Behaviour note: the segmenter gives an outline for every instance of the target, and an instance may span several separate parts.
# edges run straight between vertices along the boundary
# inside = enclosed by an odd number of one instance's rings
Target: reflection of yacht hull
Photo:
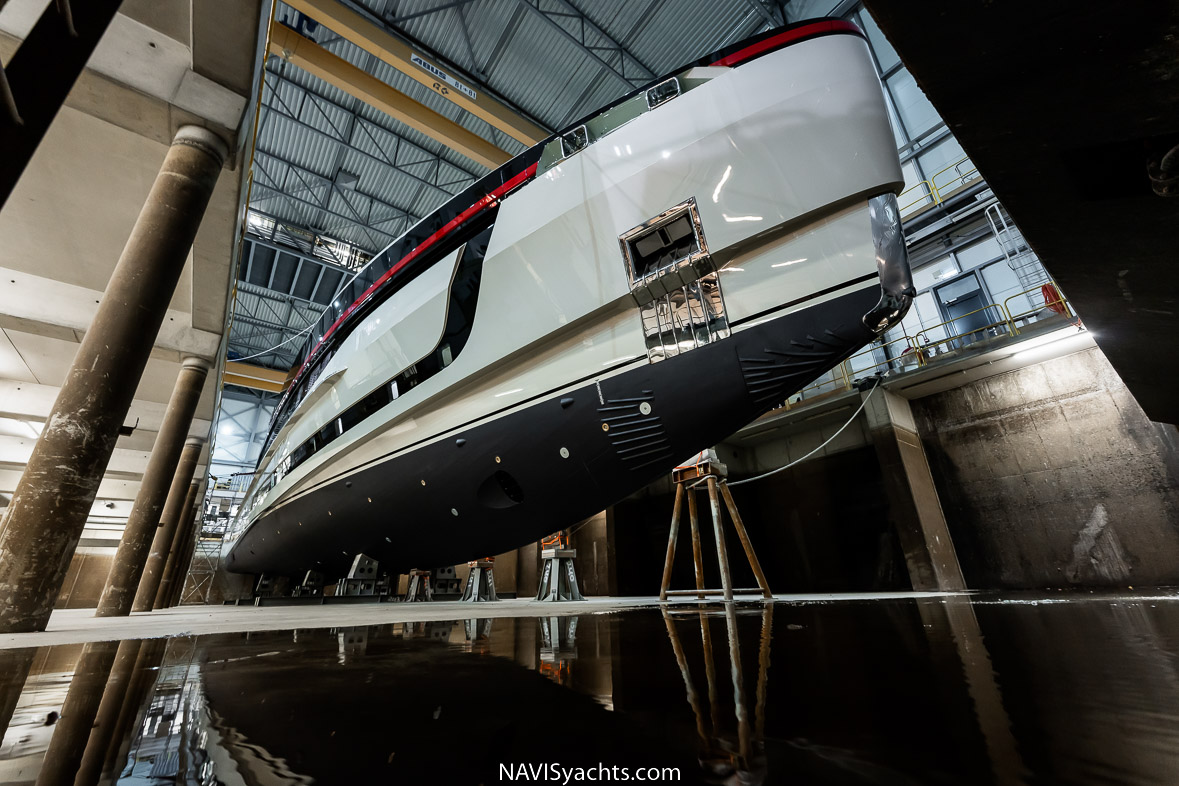
[[[912,290],[894,197],[903,181],[876,71],[863,38],[840,20],[798,26],[737,47],[758,57],[741,63],[727,55],[678,73],[674,96],[658,103],[641,92],[574,129],[573,151],[562,137],[535,147],[456,198],[372,261],[311,336],[316,343],[280,406],[244,510],[225,541],[227,568],[239,572],[340,572],[361,552],[394,569],[440,566],[507,551],[601,511],[776,405],[900,319]]]
[[[482,425],[456,429],[442,439],[347,475],[266,515],[247,532],[229,559],[233,571],[295,572],[314,567],[330,574],[345,570],[357,552],[367,554],[391,569],[454,564],[528,543],[601,510],[665,474],[679,460],[726,437],[868,342],[874,336],[861,321],[881,297],[875,280],[863,288],[824,303],[735,333],[731,338],[656,364],[645,363],[596,384],[591,380],[527,404]],[[649,416],[639,410],[644,402],[651,406]]]

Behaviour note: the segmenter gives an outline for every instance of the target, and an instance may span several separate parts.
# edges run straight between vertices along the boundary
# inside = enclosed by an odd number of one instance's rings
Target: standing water
[[[0,670],[0,722],[9,717],[0,747],[0,784],[64,782],[131,784],[573,783],[631,781],[745,784],[1179,783],[1179,595],[1025,599],[984,595],[862,601],[678,605],[613,613],[402,623],[368,627],[209,635],[97,645],[0,651],[2,661],[30,665]],[[97,712],[92,724],[69,717],[88,695]]]

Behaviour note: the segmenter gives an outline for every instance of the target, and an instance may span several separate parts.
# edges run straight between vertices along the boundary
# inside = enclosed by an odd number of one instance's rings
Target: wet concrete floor
[[[161,784],[552,783],[634,780],[685,783],[1179,783],[1179,593],[1145,595],[962,596],[694,605],[606,610],[561,616],[519,616],[197,635],[0,649],[0,784],[63,783]]]

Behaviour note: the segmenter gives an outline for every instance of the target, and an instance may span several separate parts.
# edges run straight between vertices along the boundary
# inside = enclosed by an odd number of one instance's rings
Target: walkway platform
[[[408,621],[437,621],[515,617],[543,617],[609,613],[626,609],[660,606],[657,596],[611,598],[590,598],[581,602],[552,603],[526,599],[507,599],[492,603],[473,604],[456,602],[408,603],[394,602],[338,606],[292,606],[274,607],[194,605],[121,617],[95,618],[93,609],[55,610],[45,632],[0,634],[0,649],[61,645],[99,641],[261,631],[381,625]],[[965,593],[935,593],[895,592],[891,593],[859,593],[775,595],[774,602],[799,603],[907,599],[944,596]],[[694,597],[668,600],[668,605],[695,605],[698,601]],[[750,603],[761,602],[761,598],[752,595],[747,598]]]

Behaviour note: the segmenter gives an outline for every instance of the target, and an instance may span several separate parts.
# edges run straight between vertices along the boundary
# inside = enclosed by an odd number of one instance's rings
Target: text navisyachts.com
[[[588,767],[566,767],[557,762],[550,763],[535,763],[499,764],[499,782],[544,783],[554,783],[565,784],[585,782],[676,782],[680,780],[680,769],[676,767],[641,767],[632,769],[628,767],[599,764]]]

